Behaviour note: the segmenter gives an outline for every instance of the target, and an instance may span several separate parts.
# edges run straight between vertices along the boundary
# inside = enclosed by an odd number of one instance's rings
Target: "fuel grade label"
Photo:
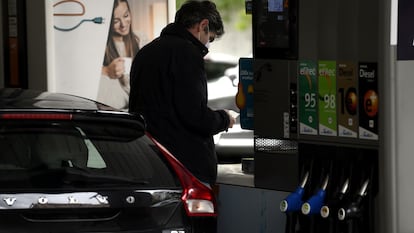
[[[337,96],[338,116],[337,114],[338,122],[338,136],[342,137],[357,138],[358,134],[358,95],[357,90],[358,86],[357,71],[357,64],[350,62],[338,62],[337,67]]]
[[[378,109],[379,105],[378,86],[377,63],[359,63],[358,71],[359,93],[359,139],[378,140]]]
[[[314,61],[300,61],[298,68],[299,97],[299,112],[300,134],[317,135],[318,133],[318,117],[317,100],[318,96],[317,75],[317,63]]]
[[[319,94],[318,98],[319,112],[319,134],[326,136],[337,136],[337,132],[336,93],[336,61],[319,61],[318,66],[318,84]]]

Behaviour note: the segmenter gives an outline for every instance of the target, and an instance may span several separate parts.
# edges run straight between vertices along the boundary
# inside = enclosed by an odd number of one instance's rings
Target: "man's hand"
[[[232,110],[229,110],[225,109],[225,110],[227,113],[229,117],[229,124],[228,128],[232,128],[234,124],[236,121],[236,119],[239,115],[240,114]]]

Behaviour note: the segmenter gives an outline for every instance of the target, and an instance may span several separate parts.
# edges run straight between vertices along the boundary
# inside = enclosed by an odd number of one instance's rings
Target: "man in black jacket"
[[[213,2],[190,0],[183,4],[176,13],[174,23],[169,24],[162,30],[161,35],[139,51],[134,59],[131,69],[131,87],[129,103],[129,111],[142,114],[146,120],[148,132],[174,155],[201,181],[210,185],[215,183],[217,175],[217,159],[214,146],[213,135],[226,130],[234,125],[235,119],[229,114],[228,110],[212,110],[207,105],[207,87],[206,74],[204,66],[204,57],[208,52],[208,44],[224,33],[221,17]]]

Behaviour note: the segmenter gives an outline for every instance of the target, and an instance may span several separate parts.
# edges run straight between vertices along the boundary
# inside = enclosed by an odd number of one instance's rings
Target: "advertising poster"
[[[379,105],[378,86],[377,63],[360,63],[358,68],[359,78],[358,76],[359,82],[359,138],[363,139],[372,140],[378,140],[378,109]]]
[[[317,135],[318,133],[318,114],[317,101],[318,97],[317,74],[317,61],[300,61],[298,68],[299,98],[299,112],[300,134]]]
[[[336,93],[336,61],[319,61],[318,68],[318,87],[319,99],[318,103],[319,107],[319,134],[326,136],[337,136],[337,128]]]
[[[337,89],[338,125],[338,136],[343,137],[357,138],[358,134],[358,95],[357,91],[358,85],[357,73],[356,64],[351,62],[338,62],[337,67]]]
[[[239,58],[239,76],[238,91],[236,95],[236,104],[240,111],[240,124],[242,129],[249,129],[253,130],[254,128],[253,122],[254,118],[254,109],[253,100],[254,90],[253,86],[254,80],[253,81],[254,76],[253,71],[253,58]]]
[[[54,73],[48,85],[52,91],[68,93],[77,95],[92,99],[122,110],[127,110],[129,94],[129,71],[133,57],[140,48],[155,38],[159,36],[160,32],[168,23],[168,0],[150,0],[144,1],[136,0],[54,0],[51,7],[53,12],[53,31],[54,53]]]

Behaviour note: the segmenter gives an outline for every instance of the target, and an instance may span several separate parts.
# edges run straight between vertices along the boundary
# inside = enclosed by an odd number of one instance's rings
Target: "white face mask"
[[[210,40],[208,39],[207,43],[204,44],[206,48],[209,48],[210,46]],[[201,34],[200,32],[198,37],[199,41],[201,41]],[[209,35],[209,28],[207,25],[207,35]]]

